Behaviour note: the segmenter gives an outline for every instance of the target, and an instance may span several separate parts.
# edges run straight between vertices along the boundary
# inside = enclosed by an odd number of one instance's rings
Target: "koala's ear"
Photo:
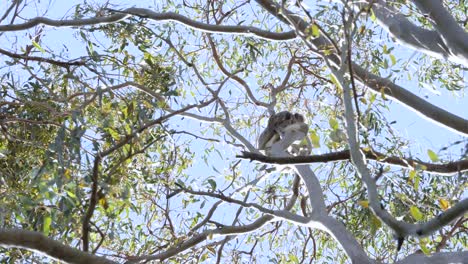
[[[299,121],[300,122],[304,122],[305,120],[304,116],[298,113],[295,113],[294,116],[295,120]]]

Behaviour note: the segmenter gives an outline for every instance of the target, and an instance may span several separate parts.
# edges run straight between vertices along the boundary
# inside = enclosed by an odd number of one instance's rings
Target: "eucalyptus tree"
[[[462,1],[414,0],[410,1],[208,1],[168,1],[151,3],[46,3],[10,0],[0,8],[1,55],[0,148],[0,241],[2,262],[34,261],[50,262],[49,258],[72,263],[134,263],[155,260],[168,262],[265,263],[351,263],[464,263],[468,257],[466,236],[468,201],[466,197],[468,161],[468,123],[464,109],[468,60],[467,5]],[[268,123],[269,117],[283,111],[302,114],[309,127],[306,137],[313,149],[309,156],[293,156],[276,147],[266,155],[258,150],[257,139]],[[295,132],[283,131],[273,144],[288,145]]]

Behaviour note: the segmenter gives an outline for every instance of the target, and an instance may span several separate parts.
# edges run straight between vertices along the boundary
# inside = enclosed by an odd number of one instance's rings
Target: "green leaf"
[[[309,136],[310,139],[313,147],[316,148],[320,148],[320,138],[318,134],[314,131],[312,131]]]
[[[106,128],[106,130],[111,136],[114,140],[118,141],[120,138],[120,134],[114,129],[110,127],[108,128]]]
[[[216,188],[217,186],[216,181],[213,180],[213,179],[209,179],[207,180],[211,187],[211,188],[213,191],[217,189]]]
[[[418,190],[420,181],[420,178],[416,170],[412,170],[411,172],[410,170],[409,177],[409,183],[410,181],[413,185],[413,188],[416,190]]]
[[[339,127],[338,121],[334,118],[330,118],[329,120],[329,124],[330,126],[333,130],[337,130]]]
[[[371,234],[375,235],[375,234],[380,227],[381,229],[382,223],[379,218],[378,219],[375,215],[371,215],[370,224],[371,230]]]
[[[428,148],[427,153],[428,155],[431,160],[431,161],[435,162],[439,161],[438,155],[433,151],[429,149]]]
[[[428,241],[426,240],[428,239],[424,238],[419,240],[419,245],[421,249],[425,255],[430,255],[430,250],[427,246]]]
[[[48,236],[50,232],[50,227],[52,220],[50,215],[49,214],[45,214],[43,218],[43,230],[42,230],[44,234],[44,235]]]
[[[416,206],[411,206],[410,208],[410,212],[414,219],[418,221],[421,221],[423,219],[423,215],[420,211]]]
[[[416,176],[413,184],[413,188],[416,190],[420,189],[419,188],[420,178],[417,174]]]
[[[32,42],[33,46],[37,48],[40,52],[45,53],[45,51],[37,42],[33,40]]]

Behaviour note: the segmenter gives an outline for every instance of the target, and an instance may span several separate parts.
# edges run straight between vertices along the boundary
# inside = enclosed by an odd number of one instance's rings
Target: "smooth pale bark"
[[[449,59],[462,64],[468,67],[468,33],[454,18],[443,5],[443,1],[437,0],[413,0],[413,3],[421,10],[424,15],[428,16],[434,27],[441,36],[445,44],[448,48]],[[463,4],[466,2],[459,2]]]
[[[296,165],[294,168],[306,186],[309,196],[309,200],[311,204],[312,210],[308,218],[309,220],[305,225],[311,228],[315,228],[326,232],[332,236],[342,247],[353,263],[374,263],[374,261],[370,259],[357,241],[341,222],[328,215],[324,199],[324,195],[317,177],[308,165]],[[273,144],[271,148],[271,155],[275,157],[286,157],[291,155],[285,151],[294,141],[303,139],[306,135],[305,133],[298,131],[290,131],[285,133],[284,137],[279,141]]]
[[[468,263],[468,251],[464,251],[460,252],[447,252],[435,253],[429,256],[422,254],[414,254],[407,257],[395,263],[400,264],[450,264],[448,263],[455,264],[464,264]]]
[[[0,229],[0,246],[9,248],[12,247],[21,248],[34,251],[48,256],[57,260],[63,261],[67,263],[82,264],[109,264],[118,263],[113,261],[87,253],[63,244],[59,242],[47,237],[41,233],[37,232],[22,230]]]
[[[429,30],[417,25],[412,22],[396,8],[387,4],[389,1],[381,0],[373,1],[372,8],[378,23],[383,28],[398,42],[406,46],[434,57],[441,59],[446,59],[463,65],[468,66],[468,34],[457,23],[439,0],[412,0],[422,12],[430,17],[436,30]],[[361,9],[365,5],[356,5]]]

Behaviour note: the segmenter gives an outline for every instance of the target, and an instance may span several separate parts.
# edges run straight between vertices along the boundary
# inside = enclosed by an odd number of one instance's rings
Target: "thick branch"
[[[106,264],[117,263],[110,260],[87,253],[62,244],[52,239],[47,237],[41,233],[37,232],[22,230],[18,230],[0,229],[0,246],[9,248],[11,247],[22,248],[38,252],[47,255],[52,258],[69,263],[83,264],[87,264],[91,263],[96,264]]]
[[[280,41],[289,40],[296,38],[294,31],[284,32],[280,33],[276,32],[272,32],[254,27],[250,26],[211,25],[193,20],[179,14],[171,12],[161,13],[154,12],[148,9],[138,8],[129,8],[124,10],[110,10],[110,11],[119,13],[108,16],[81,19],[63,20],[56,20],[43,17],[36,17],[24,23],[8,25],[0,25],[0,32],[25,30],[41,24],[56,27],[72,27],[98,25],[118,22],[132,15],[151,19],[157,21],[171,21],[179,23],[198,30],[202,30],[206,32],[215,33],[238,34],[262,38],[264,39]]]
[[[386,0],[369,0],[365,3],[361,2],[356,2],[355,6],[358,12],[364,8],[367,8],[368,3],[372,3],[372,10],[376,18],[379,25],[383,28],[397,41],[406,46],[440,59],[447,59],[455,63],[462,64],[468,66],[468,35],[464,30],[454,19],[439,0],[412,0],[424,14],[429,17],[436,30],[429,30],[415,24],[408,19],[405,15]]]
[[[395,40],[406,46],[440,59],[449,59],[457,63],[461,63],[466,65],[467,61],[464,61],[463,57],[459,58],[455,56],[451,56],[449,48],[444,41],[438,31],[425,29],[416,25],[409,20],[398,10],[383,0],[378,0],[373,2],[372,9],[380,26],[386,30]]]
[[[377,93],[385,92],[385,94],[395,99],[403,105],[409,108],[422,116],[427,117],[429,121],[434,121],[462,135],[468,135],[468,120],[453,114],[426,101],[389,80],[368,72],[357,64],[353,64],[353,69],[355,74],[362,83]]]
[[[307,226],[311,228],[317,228],[326,232],[332,236],[342,247],[353,263],[371,263],[371,261],[357,241],[348,230],[346,230],[345,226],[334,218],[328,215],[324,200],[324,195],[320,183],[315,175],[308,165],[296,165],[295,170],[304,182],[308,192],[312,209]],[[271,147],[271,152],[273,156],[280,157],[290,157],[291,155],[285,151],[294,141],[302,139],[306,136],[303,132],[297,131],[288,131],[281,140],[275,143]]]
[[[344,69],[346,69],[346,65],[343,65],[339,71],[332,69],[333,74],[336,78],[343,91],[343,96],[345,108],[346,129],[348,137],[348,141],[350,148],[351,159],[356,169],[367,189],[370,207],[375,214],[388,226],[393,230],[400,239],[410,235],[415,236],[427,236],[448,224],[468,211],[468,198],[459,202],[455,205],[438,216],[425,223],[419,224],[411,224],[403,221],[399,221],[381,206],[380,199],[375,181],[372,177],[369,170],[366,165],[363,154],[359,146],[359,142],[356,116],[354,112],[350,90],[344,78]]]
[[[90,222],[97,204],[98,198],[99,175],[99,171],[100,163],[103,157],[98,153],[94,160],[93,164],[92,175],[91,174],[92,184],[89,204],[83,219],[82,230],[82,243],[83,251],[88,252],[89,250],[89,242]]]
[[[449,49],[449,59],[462,64],[468,67],[468,34],[457,22],[443,5],[443,1],[435,0],[413,0],[413,3],[426,15],[430,18],[430,20],[442,38],[445,44]]]
[[[374,160],[380,163],[390,164],[412,169],[417,168],[429,173],[446,174],[453,174],[459,172],[468,171],[468,160],[462,160],[440,164],[436,164],[425,162],[410,158],[402,158],[395,156],[386,157],[383,153],[374,151],[362,150],[367,159]],[[351,159],[349,150],[340,151],[318,155],[287,157],[273,157],[251,152],[243,152],[235,157],[239,158],[254,160],[266,163],[283,165],[288,164],[302,164],[338,161]]]
[[[129,8],[118,12],[148,18],[157,21],[173,21],[192,28],[196,30],[200,30],[211,33],[239,34],[262,38],[269,40],[275,40],[279,41],[290,40],[296,38],[294,31],[291,31],[282,33],[272,32],[250,26],[214,25],[195,21],[176,13],[171,12],[161,13],[154,12],[148,9],[140,8]]]
[[[81,19],[63,20],[56,20],[43,17],[36,17],[27,21],[27,22],[19,24],[0,25],[0,32],[17,31],[24,30],[40,25],[46,25],[56,27],[74,27],[94,25],[105,24],[117,22],[123,20],[129,16],[126,14],[115,14],[115,15],[90,18]]]
[[[464,251],[460,252],[443,252],[435,253],[429,256],[419,253],[411,255],[395,263],[398,264],[412,264],[416,263],[433,264],[438,264],[461,263],[465,263],[468,258],[468,251]]]
[[[463,135],[468,135],[468,121],[427,102],[410,92],[386,79],[371,73],[367,71],[358,65],[353,63],[352,67],[355,74],[362,83],[378,93],[382,92],[382,90],[390,96],[408,107],[438,123],[450,128]],[[306,35],[304,32],[308,24],[298,16],[288,10],[281,10],[280,6],[270,0],[256,0],[259,4],[278,19],[294,28],[301,34]],[[321,35],[316,38],[305,38],[307,43],[313,46],[315,50],[325,49],[334,45],[327,39]],[[325,55],[319,52],[315,52],[321,57],[328,60],[332,66],[340,68],[340,58],[335,54]],[[288,19],[284,16],[288,16]]]

